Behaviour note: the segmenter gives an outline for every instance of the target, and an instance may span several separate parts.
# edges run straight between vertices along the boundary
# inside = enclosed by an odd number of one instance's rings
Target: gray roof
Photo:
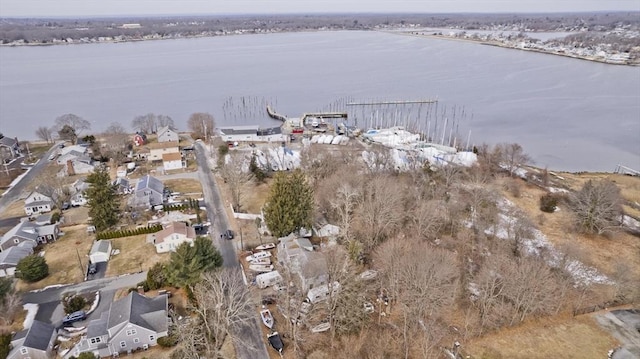
[[[226,128],[222,128],[218,130],[224,135],[236,135],[247,134],[256,135],[258,130],[258,126],[233,126],[235,127]]]
[[[167,311],[168,305],[167,296],[163,295],[153,298],[146,297],[135,292],[131,292],[128,296],[112,303],[109,316],[108,324],[108,328],[112,328],[120,324],[127,322],[143,327],[156,332],[164,332],[168,330]]]
[[[143,190],[149,189],[162,194],[164,189],[164,184],[158,179],[149,175],[145,175],[145,176],[139,179],[136,185],[136,192],[141,191],[145,191]]]
[[[164,126],[159,128],[157,133],[158,137],[164,133],[165,132],[169,131],[169,130],[176,133],[177,135],[177,130],[173,128],[170,126]]]
[[[41,350],[46,351],[51,343],[50,344],[50,340],[56,328],[53,325],[36,320],[34,320],[30,328],[25,331],[27,331],[23,346],[27,347]]]
[[[3,244],[13,238],[17,237],[29,240],[37,241],[38,233],[37,235],[36,227],[33,223],[29,222],[21,222],[12,228],[4,235],[0,241],[0,244]]]
[[[90,253],[93,254],[98,252],[110,254],[110,241],[106,240],[99,240],[93,243]]]
[[[0,139],[0,145],[8,146],[11,147],[16,146],[18,142],[17,142],[15,138],[7,137],[6,136],[1,138]]]
[[[87,332],[86,337],[89,338],[93,338],[105,335],[107,334],[108,324],[109,311],[104,311],[101,315],[99,319],[91,320],[87,328]]]
[[[36,217],[35,222],[40,225],[45,224],[50,224],[53,215],[54,214],[50,212],[48,213],[41,214]]]
[[[18,246],[14,246],[9,248],[4,251],[0,252],[0,265],[13,265],[13,266],[17,265],[20,260],[28,256],[33,253],[33,250],[29,248]]]

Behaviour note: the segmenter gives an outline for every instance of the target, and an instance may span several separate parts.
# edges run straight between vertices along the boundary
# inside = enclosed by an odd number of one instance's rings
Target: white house
[[[91,263],[107,262],[109,260],[112,249],[112,245],[110,241],[106,240],[97,240],[92,246],[89,257]]]
[[[33,214],[49,212],[52,210],[54,204],[51,198],[40,193],[34,190],[25,200],[25,213],[29,216],[33,215]]]
[[[182,168],[182,157],[180,153],[166,153],[162,155],[163,165],[163,167],[165,171],[180,169]]]
[[[149,152],[147,156],[147,161],[151,162],[156,161],[161,161],[163,154],[174,153],[180,153],[178,144],[177,140],[173,142],[168,142],[154,143],[147,145]]]
[[[196,238],[195,228],[187,226],[184,222],[173,222],[165,228],[157,233],[151,234],[148,237],[148,241],[155,245],[157,253],[163,253],[171,251],[175,251],[178,246],[186,242],[193,246],[193,243]]]
[[[158,129],[157,136],[157,141],[160,142],[175,142],[179,141],[179,136],[176,130],[172,128],[169,126],[165,126]]]
[[[221,137],[224,141],[231,142],[285,142],[289,139],[286,135],[282,134],[282,131],[280,127],[276,127],[264,129],[260,129],[259,126],[232,126],[234,127],[220,128],[218,131]]]

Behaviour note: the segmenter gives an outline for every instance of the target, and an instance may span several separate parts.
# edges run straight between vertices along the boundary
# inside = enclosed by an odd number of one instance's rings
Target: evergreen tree
[[[117,224],[118,222],[120,211],[119,197],[117,195],[115,186],[112,184],[108,173],[104,167],[99,167],[96,171],[87,177],[87,181],[90,185],[86,192],[86,195],[89,208],[89,214],[92,219],[92,225],[95,225],[97,231],[103,231]]]
[[[223,261],[221,256],[210,240],[204,237],[198,237],[194,242],[193,247],[188,243],[181,244],[171,255],[170,261],[165,268],[166,279],[171,285],[178,286],[187,286],[195,284],[199,281],[201,273],[214,269],[221,266]]]
[[[303,227],[307,228],[311,226],[314,205],[313,190],[307,181],[303,172],[298,169],[290,173],[278,173],[275,177],[271,189],[270,194],[264,209],[264,215],[266,224],[274,236],[279,237],[285,236]]]
[[[26,257],[19,261],[16,267],[16,276],[28,282],[35,282],[40,280],[46,277],[49,273],[49,269],[47,264],[44,258],[34,254]]]

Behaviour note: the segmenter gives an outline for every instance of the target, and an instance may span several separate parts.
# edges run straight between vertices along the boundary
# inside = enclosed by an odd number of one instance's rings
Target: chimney
[[[70,160],[68,160],[67,163],[67,174],[68,176],[72,176],[75,175],[74,167],[73,166],[73,162]]]
[[[138,294],[143,295],[145,294],[144,289],[145,288],[141,285],[139,286],[137,286],[137,290]]]

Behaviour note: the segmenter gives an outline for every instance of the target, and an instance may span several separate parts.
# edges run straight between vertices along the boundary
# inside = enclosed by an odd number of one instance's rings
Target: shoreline
[[[361,31],[368,31],[399,35],[410,36],[434,39],[472,43],[508,49],[518,50],[558,56],[610,65],[627,66],[636,67],[640,66],[640,62],[632,63],[625,62],[625,63],[607,61],[606,59],[593,58],[565,53],[561,53],[531,48],[523,48],[509,45],[495,41],[477,40],[466,38],[460,38],[442,35],[420,34],[411,32],[369,29],[361,30],[330,30],[307,29],[296,31],[283,31],[263,33],[250,32],[223,34],[218,35],[214,34],[202,35],[190,35],[175,37],[141,38],[131,38],[119,40],[91,41],[83,42],[85,41],[70,42],[63,41],[52,43],[31,43],[9,44],[0,43],[0,48],[5,47],[20,47],[43,46],[103,44],[111,44],[152,41],[209,38],[229,36],[256,35],[263,35],[293,33],[316,32]]]
[[[401,31],[380,31],[388,34],[410,36],[444,40],[449,41],[456,41],[490,46],[514,50],[518,50],[532,52],[549,55],[553,55],[575,59],[611,65],[636,67],[640,66],[640,62],[636,63],[627,63],[611,62],[604,59],[600,59],[581,56],[569,54],[530,48],[522,48],[508,45],[501,42],[480,40],[475,40],[467,38],[460,38],[442,35],[420,34]]]

